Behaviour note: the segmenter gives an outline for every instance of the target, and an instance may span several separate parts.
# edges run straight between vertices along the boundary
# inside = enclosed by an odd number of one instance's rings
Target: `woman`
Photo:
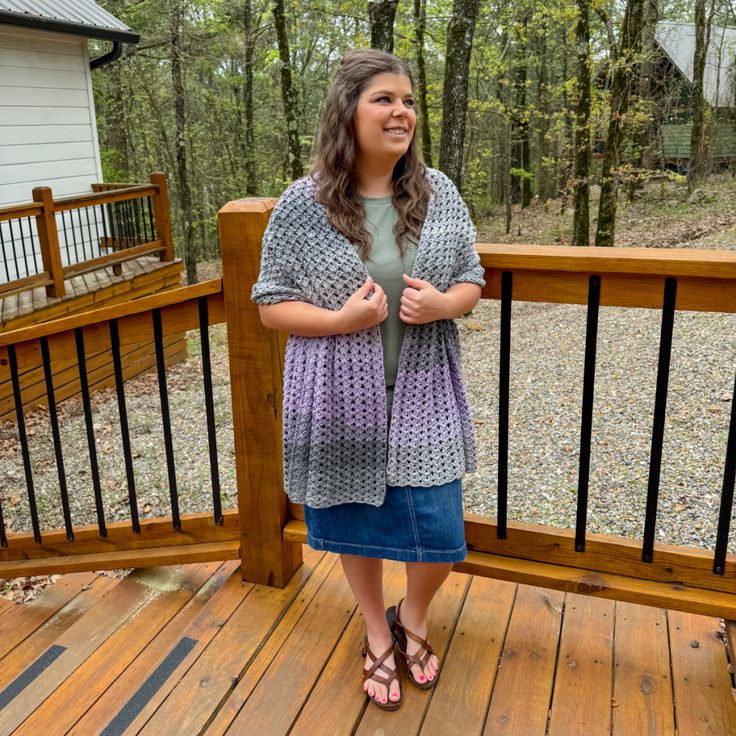
[[[447,176],[422,166],[415,145],[416,114],[411,73],[401,59],[377,50],[354,50],[343,57],[324,105],[312,174],[289,187],[279,200],[264,236],[261,272],[252,292],[264,326],[290,333],[285,361],[283,418],[285,487],[291,501],[303,503],[309,546],[339,553],[343,568],[365,622],[363,688],[372,702],[388,711],[400,707],[401,689],[394,658],[393,632],[405,663],[410,682],[425,690],[438,682],[439,662],[426,639],[428,606],[454,564],[465,558],[461,481],[464,472],[476,469],[473,429],[462,379],[456,318],[470,311],[479,299],[484,273],[474,248],[475,231],[463,201]],[[407,596],[384,614],[382,559],[406,561]]]

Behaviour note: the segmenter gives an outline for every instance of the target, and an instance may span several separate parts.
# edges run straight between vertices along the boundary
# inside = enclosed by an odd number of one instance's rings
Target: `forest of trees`
[[[527,207],[534,200],[574,216],[574,244],[614,244],[616,204],[621,192],[634,197],[638,186],[661,165],[657,122],[674,111],[686,109],[692,121],[691,185],[707,175],[706,142],[717,113],[704,104],[702,77],[710,26],[735,24],[732,0],[630,0],[520,0],[514,3],[473,0],[99,0],[100,4],[142,35],[138,46],[127,45],[123,57],[93,74],[104,173],[106,181],[142,181],[154,170],[164,170],[170,178],[177,247],[193,281],[196,261],[217,257],[216,212],[226,201],[245,196],[277,196],[291,181],[307,172],[320,106],[338,59],[349,48],[369,46],[390,50],[409,61],[415,71],[420,122],[416,134],[426,162],[443,170],[457,183],[476,218],[501,210],[510,228],[513,207]],[[695,78],[686,95],[658,71],[663,68],[653,40],[657,20],[696,23]],[[600,186],[600,217],[590,207],[590,186]]]

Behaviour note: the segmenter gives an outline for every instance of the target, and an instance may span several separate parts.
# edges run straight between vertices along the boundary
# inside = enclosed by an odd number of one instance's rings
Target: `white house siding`
[[[102,181],[102,177],[86,38],[76,36],[0,25],[0,206],[31,201],[33,187],[50,186],[55,197],[91,192],[91,183]],[[34,221],[22,222],[23,238],[19,234],[20,224],[16,221],[11,239],[10,226],[5,222],[0,233],[4,258],[0,265],[0,283],[34,273],[42,268],[36,254],[37,267],[33,265],[32,250],[38,251]],[[67,249],[62,242],[62,259],[65,264],[78,260],[73,248]],[[82,240],[80,228],[67,222],[68,237]],[[83,254],[80,260],[100,254],[89,242]]]

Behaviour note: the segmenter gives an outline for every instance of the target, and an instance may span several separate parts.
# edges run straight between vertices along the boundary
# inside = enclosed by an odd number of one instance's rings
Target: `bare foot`
[[[410,631],[426,641],[428,632],[426,618],[422,619],[412,618],[412,610],[408,607],[405,599],[401,605],[399,618],[400,624]],[[432,654],[423,669],[419,664],[414,664],[410,669],[416,681],[422,684],[428,681],[433,681],[438,674],[439,666],[439,661],[436,655]],[[407,635],[407,645],[406,650],[409,655],[425,656],[425,650],[423,646]]]
[[[363,687],[365,692],[379,703],[386,704],[388,698],[393,702],[398,702],[401,698],[398,678],[393,680],[387,690],[385,682],[388,675],[382,666],[395,670],[396,665],[393,651],[379,667],[371,678],[364,680]],[[369,649],[379,658],[394,642],[388,630],[382,636],[374,639],[369,637]],[[374,660],[366,652],[364,668],[368,670],[372,667]]]

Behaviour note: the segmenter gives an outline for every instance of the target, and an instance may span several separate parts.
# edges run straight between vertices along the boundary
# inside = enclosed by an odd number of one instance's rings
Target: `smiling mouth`
[[[409,130],[405,128],[392,128],[390,129],[383,129],[387,134],[397,136],[401,136],[405,135]]]

